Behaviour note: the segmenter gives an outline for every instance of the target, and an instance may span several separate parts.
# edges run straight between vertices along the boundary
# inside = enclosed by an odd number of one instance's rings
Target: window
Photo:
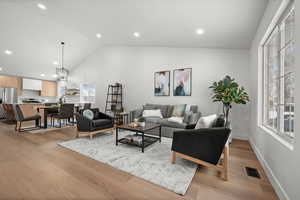
[[[267,39],[263,46],[263,57],[264,73],[263,84],[264,88],[263,122],[263,126],[275,133],[287,142],[292,143],[294,136],[294,129],[295,89],[295,9],[293,5],[290,5],[287,9]]]

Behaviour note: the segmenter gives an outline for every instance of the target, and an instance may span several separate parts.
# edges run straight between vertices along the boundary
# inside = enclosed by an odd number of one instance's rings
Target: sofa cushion
[[[146,124],[147,123],[154,123],[161,124],[162,122],[163,120],[164,122],[164,119],[156,117],[145,117]]]
[[[173,111],[172,116],[179,117],[183,117],[184,113],[186,109],[186,104],[181,104],[177,105],[174,105],[174,107]]]
[[[130,111],[130,120],[134,121],[132,120],[137,119],[141,117],[142,117],[143,111],[143,109],[135,109],[137,110]]]
[[[160,109],[163,116],[163,118],[167,118],[168,116],[168,105],[160,105],[159,108]]]
[[[162,119],[160,123],[162,125],[160,126],[166,127],[177,128],[181,129],[185,129],[187,125],[186,123],[181,123],[170,121],[169,121],[166,119]]]
[[[157,107],[157,105],[155,104],[147,104],[143,106],[143,110],[155,110]]]
[[[193,113],[190,119],[190,122],[188,123],[192,124],[196,124],[200,118],[201,117],[201,113],[197,112],[199,113]]]
[[[174,107],[173,105],[168,105],[167,113],[166,118],[170,118],[172,115]]]
[[[107,125],[112,123],[113,122],[109,119],[96,119],[98,120],[94,120],[93,119],[92,124],[94,127],[99,127]]]
[[[168,121],[172,122],[183,123],[183,117],[171,117],[167,119]]]
[[[183,119],[183,122],[186,123],[190,123],[193,113],[192,111],[189,111],[185,112]]]
[[[196,105],[190,105],[190,107],[189,111],[194,112],[192,113],[197,113],[198,111],[198,106]]]
[[[213,125],[214,128],[220,127],[224,127],[225,126],[225,122],[224,115],[219,115],[217,119],[215,121]]]
[[[216,114],[212,114],[214,115],[211,115],[203,117],[200,118],[197,123],[195,129],[208,128],[212,128],[213,124],[214,124],[216,119],[217,119],[217,115]]]
[[[168,118],[169,114],[169,105],[152,104],[151,104],[147,104],[143,106],[143,110],[153,110],[160,109],[162,114],[163,118]]]

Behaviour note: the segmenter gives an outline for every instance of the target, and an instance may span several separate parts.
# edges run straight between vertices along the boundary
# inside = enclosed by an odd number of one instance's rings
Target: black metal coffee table
[[[143,127],[134,127],[129,124],[124,124],[126,125],[117,125],[116,128],[116,145],[118,145],[118,143],[121,143],[139,147],[142,148],[142,152],[144,153],[144,148],[145,148],[154,143],[158,141],[161,142],[161,125],[159,124],[147,124]],[[138,135],[142,137],[142,139],[141,144],[137,144],[136,142],[130,141],[128,139],[124,138],[118,139],[119,134],[119,130],[126,130],[130,131],[135,132],[135,135]],[[146,133],[150,131],[156,129],[160,130],[159,131],[159,133],[158,137],[147,134]]]

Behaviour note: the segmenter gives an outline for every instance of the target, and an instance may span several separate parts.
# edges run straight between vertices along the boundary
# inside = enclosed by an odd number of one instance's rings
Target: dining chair
[[[91,107],[91,103],[84,103],[83,110],[90,109]]]
[[[15,121],[15,117],[13,109],[13,106],[10,104],[3,104],[3,108],[5,112],[6,120],[11,121]]]
[[[55,119],[59,120],[59,128],[63,127],[61,125],[62,120],[66,121],[65,122],[65,125],[67,125],[67,123],[71,118],[73,122],[74,120],[74,104],[62,104],[60,108],[58,113],[57,114],[53,114],[52,117],[51,122],[52,120],[52,126],[55,127],[55,123],[54,125]]]
[[[16,120],[16,124],[15,131],[21,132],[26,131],[34,130],[36,129],[40,129],[41,127],[41,116],[38,114],[32,116],[26,117],[25,118],[21,108],[20,109],[20,105],[16,104],[12,105],[12,106],[14,113],[14,115]],[[22,128],[22,122],[27,122],[30,121],[35,121],[35,127],[32,127]]]
[[[52,124],[53,115],[60,113],[59,112],[58,107],[54,107],[52,108],[48,108],[47,111],[47,117],[50,117],[51,119],[51,126]],[[45,103],[45,107],[46,105],[48,107],[58,105],[55,103]]]

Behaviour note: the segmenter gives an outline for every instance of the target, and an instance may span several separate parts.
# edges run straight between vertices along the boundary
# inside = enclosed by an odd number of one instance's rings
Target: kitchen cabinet
[[[21,95],[22,81],[23,80],[19,77],[12,76],[8,76],[0,75],[0,88],[17,88],[18,90],[18,95]]]
[[[34,90],[41,91],[42,89],[42,82],[41,80],[29,79],[23,78],[23,90]]]
[[[41,96],[54,97],[58,96],[57,95],[57,83],[54,81],[42,81],[42,85]]]

